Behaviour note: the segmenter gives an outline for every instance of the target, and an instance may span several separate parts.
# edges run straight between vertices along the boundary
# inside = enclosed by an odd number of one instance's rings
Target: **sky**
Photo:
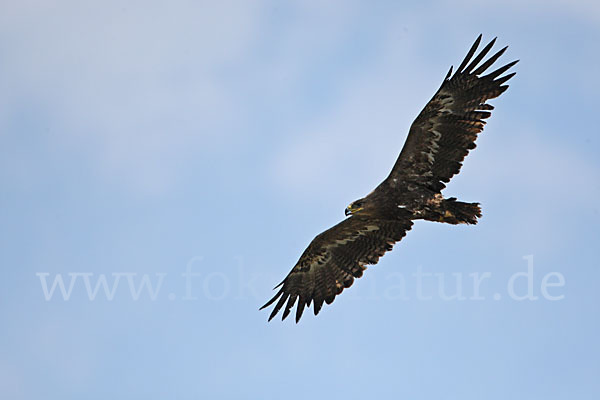
[[[0,399],[280,399],[333,398],[356,399],[597,399],[600,395],[600,335],[597,249],[600,237],[600,139],[596,122],[599,85],[600,4],[595,1],[347,1],[101,1],[0,1],[0,321]],[[346,205],[370,192],[389,173],[414,118],[438,88],[450,65],[458,65],[480,32],[486,41],[498,36],[497,48],[510,45],[499,63],[519,59],[509,91],[491,102],[496,108],[474,150],[443,194],[482,204],[483,216],[475,227],[417,221],[408,235],[318,316],[307,311],[298,325],[292,319],[267,321],[268,311],[259,311],[314,236],[343,219]]]

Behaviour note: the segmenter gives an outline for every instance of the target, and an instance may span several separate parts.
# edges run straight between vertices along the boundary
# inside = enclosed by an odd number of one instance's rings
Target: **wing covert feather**
[[[304,308],[313,303],[313,311],[317,316],[324,302],[330,305],[338,294],[352,285],[354,279],[362,276],[367,264],[375,264],[385,252],[391,250],[394,243],[401,240],[413,224],[409,218],[401,220],[374,219],[356,216],[352,216],[317,236],[304,252],[297,263],[288,275],[281,283],[281,287],[274,297],[260,308],[263,309],[278,301],[270,314],[269,321],[283,308],[282,320],[288,316],[297,299],[296,322],[300,319]]]
[[[494,108],[485,101],[500,96],[509,86],[503,84],[515,75],[513,73],[499,77],[519,61],[513,61],[486,75],[482,75],[505,51],[507,47],[502,48],[476,68],[490,51],[497,39],[493,39],[477,56],[476,51],[481,41],[480,35],[454,74],[449,73],[436,93],[420,113],[411,126],[408,137],[396,162],[387,180],[403,180],[421,183],[436,191],[441,191],[454,175],[458,173],[469,150],[474,149],[477,136],[484,128],[485,120],[491,116],[490,111]]]

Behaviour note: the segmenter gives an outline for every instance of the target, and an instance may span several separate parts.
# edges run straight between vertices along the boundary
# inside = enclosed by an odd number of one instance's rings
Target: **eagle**
[[[278,292],[260,310],[276,303],[269,317],[270,322],[283,307],[282,321],[288,316],[296,303],[295,321],[299,321],[305,308],[313,304],[314,315],[318,314],[324,303],[331,304],[342,291],[352,285],[355,279],[361,277],[369,264],[376,264],[381,257],[406,235],[416,219],[453,224],[476,224],[482,212],[479,203],[462,202],[453,197],[444,198],[441,192],[453,176],[459,173],[462,163],[468,152],[476,147],[475,142],[493,108],[487,101],[501,95],[509,86],[505,84],[516,72],[502,75],[520,60],[514,61],[484,75],[506,50],[508,45],[484,60],[496,42],[495,37],[476,55],[482,36],[480,34],[453,75],[451,66],[440,87],[411,125],[406,141],[388,177],[365,197],[351,203],[345,210],[346,219],[315,237],[285,279],[273,289]]]

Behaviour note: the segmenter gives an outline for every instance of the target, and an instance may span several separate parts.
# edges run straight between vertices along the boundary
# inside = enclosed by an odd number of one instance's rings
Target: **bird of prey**
[[[305,308],[313,304],[314,314],[318,314],[324,302],[331,304],[344,289],[350,287],[355,279],[362,276],[367,264],[376,264],[381,256],[403,238],[411,228],[414,220],[424,220],[454,224],[475,224],[482,213],[478,203],[465,203],[453,198],[443,198],[441,191],[453,176],[459,173],[463,161],[468,152],[476,147],[475,142],[493,108],[487,101],[501,95],[509,86],[505,84],[515,73],[502,75],[519,61],[513,61],[489,73],[483,75],[505,51],[506,46],[484,61],[497,39],[494,39],[476,54],[482,38],[480,34],[453,75],[451,67],[438,90],[413,122],[402,150],[388,177],[364,198],[352,202],[345,210],[346,219],[315,237],[286,278],[273,289],[281,288],[261,309],[277,302],[269,317],[269,321],[283,308],[282,320],[286,318],[297,302],[295,320],[299,321]]]

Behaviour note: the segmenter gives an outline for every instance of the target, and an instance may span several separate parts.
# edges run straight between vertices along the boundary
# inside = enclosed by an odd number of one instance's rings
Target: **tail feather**
[[[458,201],[454,198],[446,199],[442,202],[438,222],[441,222],[453,224],[459,224],[463,223],[470,224],[477,224],[477,218],[481,217],[481,209],[479,203],[467,203]]]

